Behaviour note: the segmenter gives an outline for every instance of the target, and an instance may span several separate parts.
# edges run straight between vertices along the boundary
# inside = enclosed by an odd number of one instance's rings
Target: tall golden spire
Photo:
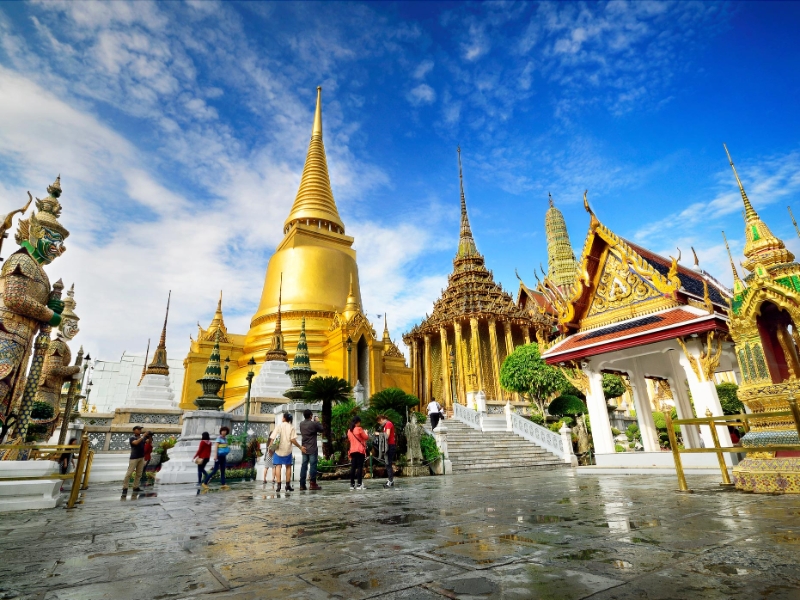
[[[337,233],[344,233],[344,225],[339,216],[331,187],[323,141],[322,116],[322,87],[317,87],[317,101],[310,142],[298,192],[290,213],[285,222],[285,232],[295,223],[309,223],[327,230],[329,226]]]
[[[565,287],[572,284],[577,268],[577,263],[570,242],[564,217],[560,210],[554,206],[552,197],[548,192],[549,207],[545,215],[545,227],[548,257],[548,276],[558,287]]]
[[[464,189],[460,145],[457,149],[459,172],[460,194],[461,215],[460,236],[459,244],[456,259],[474,257],[480,256],[472,234],[468,216]]]
[[[148,339],[146,354],[145,360],[143,364],[143,367],[140,379],[137,385],[137,387],[140,385],[146,374],[147,363],[149,356],[150,339]]]
[[[732,270],[734,283],[734,293],[739,293],[745,289],[745,285],[744,284],[739,277],[729,246],[724,230],[723,229],[722,234]]]
[[[792,222],[797,233],[798,237],[800,237],[800,228],[798,228],[798,225],[794,217],[790,206],[787,206],[787,209],[790,215]]]
[[[789,263],[794,260],[794,255],[785,248],[784,242],[775,236],[761,219],[753,208],[745,192],[726,145],[723,144],[742,196],[744,204],[744,217],[746,225],[745,231],[746,239],[744,253],[746,260],[742,262],[742,266],[749,271],[755,271],[758,264],[767,267]]]
[[[165,319],[159,343],[154,353],[154,356],[146,371],[147,374],[169,375],[169,368],[167,362],[167,354],[165,341],[171,295],[171,290],[169,291]]]
[[[275,327],[272,338],[272,342],[270,350],[266,354],[265,361],[272,361],[287,362],[287,353],[284,348],[284,342],[282,334],[281,311],[282,287],[283,273],[280,274],[280,281],[278,303],[278,308]]]
[[[351,273],[350,278],[350,283],[349,292],[343,314],[348,321],[357,313],[360,311],[360,305],[354,291],[353,277]]]

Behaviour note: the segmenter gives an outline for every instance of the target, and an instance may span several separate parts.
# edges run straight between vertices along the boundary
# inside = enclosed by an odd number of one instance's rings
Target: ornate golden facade
[[[739,397],[752,413],[789,410],[788,397],[800,398],[800,361],[798,349],[800,342],[797,326],[800,321],[800,266],[782,241],[772,233],[753,208],[740,181],[732,161],[728,155],[744,204],[746,241],[742,266],[750,273],[744,280],[740,279],[732,258],[731,262],[734,278],[734,294],[730,308],[730,328],[743,380],[738,392]],[[734,481],[737,488],[760,493],[800,493],[800,452],[758,452],[758,446],[796,444],[800,443],[792,416],[750,420],[751,430],[742,438],[742,445],[748,449],[747,458],[734,467]]]
[[[221,330],[220,351],[223,358],[230,356],[230,369],[225,390],[226,409],[240,402],[246,393],[247,362],[253,356],[260,367],[273,343],[280,301],[282,334],[286,349],[295,348],[299,339],[301,320],[305,316],[307,342],[312,368],[320,375],[334,375],[350,380],[353,385],[360,380],[368,395],[385,388],[395,386],[411,391],[411,372],[386,333],[379,338],[362,310],[358,271],[352,237],[346,235],[345,226],[339,215],[330,183],[323,140],[321,88],[318,88],[317,102],[310,142],[297,196],[283,227],[284,238],[269,261],[259,306],[251,321],[249,332],[244,337]],[[207,339],[215,327],[224,327],[220,306],[214,320],[207,331],[201,330],[185,361],[186,373],[181,408],[192,408],[191,401],[200,394],[200,386],[194,382],[201,377],[213,345],[213,338]],[[351,341],[351,350],[348,354],[348,337]]]
[[[549,322],[536,311],[517,306],[510,294],[494,281],[492,272],[486,268],[484,257],[479,253],[472,234],[467,212],[459,150],[459,166],[461,214],[460,238],[453,271],[448,278],[448,285],[434,305],[433,312],[403,337],[405,343],[411,350],[411,363],[414,375],[413,392],[424,404],[435,398],[444,406],[451,407],[454,395],[460,404],[467,404],[466,392],[484,391],[490,404],[500,404],[514,399],[511,394],[501,389],[499,382],[500,365],[516,346],[531,342],[531,337],[546,330]],[[453,374],[450,360],[451,350],[456,369]]]

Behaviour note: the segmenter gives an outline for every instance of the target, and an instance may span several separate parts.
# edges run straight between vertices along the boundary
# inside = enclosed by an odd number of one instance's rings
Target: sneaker
[[[351,491],[353,491],[357,488],[356,487],[355,485],[351,485],[350,488]]]
[[[307,491],[308,488],[304,485],[300,485],[299,489],[302,491]]]
[[[281,483],[277,483],[275,489],[276,492],[280,492],[281,490]]]
[[[360,484],[355,488],[358,490],[365,490],[367,489],[365,485],[364,484]]]
[[[142,491],[140,487],[134,487],[133,490],[134,492],[138,492]]]
[[[394,485],[393,479],[392,481],[387,481],[384,486],[384,487],[389,488],[393,487]]]
[[[293,492],[294,490],[294,489],[288,482],[285,487],[285,490],[288,492]]]
[[[207,490],[209,489],[209,487],[207,483],[202,483],[201,486],[202,489]]]
[[[321,490],[321,488],[316,482],[312,482],[309,487],[310,490],[314,491]]]
[[[226,490],[230,489],[230,486],[226,485],[221,485],[220,488],[222,490]]]

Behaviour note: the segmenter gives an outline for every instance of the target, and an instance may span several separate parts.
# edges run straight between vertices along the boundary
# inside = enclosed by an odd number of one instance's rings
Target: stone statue
[[[57,221],[62,209],[58,199],[62,192],[59,178],[47,189],[50,195],[44,200],[36,199],[38,213],[34,213],[27,219],[20,219],[15,240],[21,247],[4,262],[0,274],[0,414],[5,418],[11,410],[12,400],[20,386],[23,371],[29,355],[34,337],[42,326],[60,326],[64,302],[51,295],[51,285],[43,267],[65,252],[63,241],[70,233]]]
[[[67,342],[73,338],[79,332],[78,323],[79,318],[74,311],[76,303],[74,299],[74,283],[67,294],[67,298],[64,302],[65,306],[62,316],[62,320],[55,337],[49,344],[36,397],[37,401],[47,402],[54,406],[58,414],[62,385],[66,379],[72,378],[81,371],[81,366],[71,365],[71,352]]]
[[[407,458],[409,465],[414,465],[416,459],[421,464],[423,457],[421,447],[421,438],[424,433],[423,427],[412,418],[404,427],[404,431],[407,443]]]

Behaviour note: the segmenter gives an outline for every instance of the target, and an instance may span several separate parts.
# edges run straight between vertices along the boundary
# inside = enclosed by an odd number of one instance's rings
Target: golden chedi
[[[247,362],[253,356],[260,368],[272,348],[280,304],[282,332],[286,350],[296,349],[304,317],[311,367],[320,375],[334,375],[363,385],[368,396],[387,387],[396,386],[411,391],[411,374],[397,348],[386,333],[379,338],[363,313],[354,240],[347,234],[335,202],[329,177],[323,138],[321,88],[317,88],[317,101],[310,142],[298,192],[283,229],[284,237],[269,260],[261,300],[245,337],[222,331],[220,350],[222,358],[230,357],[230,368],[225,389],[226,411],[243,402],[247,387]],[[181,408],[192,409],[191,401],[200,394],[199,386],[193,382],[201,376],[213,344],[214,328],[224,328],[220,306],[214,321],[207,330],[200,329],[197,341],[193,341],[185,362],[186,372]],[[294,358],[291,350],[287,360]]]
[[[800,398],[800,335],[796,327],[800,320],[800,264],[794,262],[794,256],[759,217],[749,200],[728,154],[744,205],[746,241],[742,266],[751,273],[741,280],[731,256],[734,281],[734,293],[730,308],[730,331],[734,342],[742,379],[738,392],[739,397],[752,414],[790,410],[790,402]],[[738,489],[760,493],[800,493],[800,451],[769,452],[759,451],[759,447],[771,445],[792,445],[800,442],[793,418],[789,416],[749,420],[751,429],[742,437],[742,445],[747,451],[747,457],[734,468],[734,483]]]

